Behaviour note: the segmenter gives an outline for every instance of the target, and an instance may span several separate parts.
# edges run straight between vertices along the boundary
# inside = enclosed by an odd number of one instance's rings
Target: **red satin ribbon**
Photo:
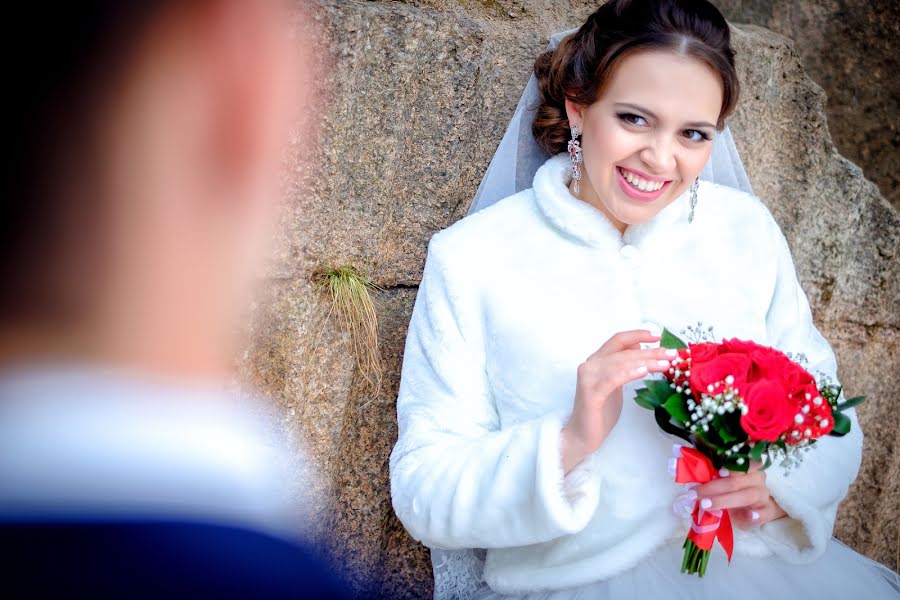
[[[728,509],[716,510],[705,510],[700,507],[698,499],[695,503],[692,515],[692,527],[687,537],[703,550],[710,550],[717,537],[724,550],[730,563],[733,550],[733,531]],[[680,450],[682,455],[676,459],[675,482],[680,483],[704,483],[720,477],[709,458],[694,448],[682,446]]]

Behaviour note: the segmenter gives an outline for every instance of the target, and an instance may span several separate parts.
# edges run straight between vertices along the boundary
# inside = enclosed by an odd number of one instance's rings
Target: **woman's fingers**
[[[733,521],[736,526],[742,529],[747,530],[787,516],[787,514],[770,498],[765,502],[753,505],[743,508],[733,509],[729,511]]]
[[[714,509],[725,509],[744,508],[762,503],[766,501],[768,497],[768,493],[765,488],[755,487],[749,487],[734,491],[705,497],[699,494],[701,507],[707,510]]]
[[[766,522],[772,520],[772,515],[766,506],[761,507],[733,509],[729,511],[730,516],[733,524],[740,529],[745,530],[749,530],[759,526]]]
[[[625,350],[619,353],[623,359],[642,361],[665,361],[665,366],[670,366],[671,362],[678,354],[677,350],[664,348],[652,348],[648,349]]]
[[[659,372],[667,370],[671,366],[671,362],[677,355],[677,350],[662,348],[640,349],[639,347],[622,350],[611,354],[603,354],[595,353],[584,362],[596,366],[600,370],[604,366],[608,366],[615,370],[629,372],[644,366],[648,371]]]
[[[677,350],[662,348],[641,349],[640,342],[658,341],[659,337],[646,330],[632,330],[615,334],[596,352],[589,357],[578,368],[579,382],[597,394],[603,396],[629,382],[640,379],[651,373],[663,373],[671,367],[671,360],[677,356]]]
[[[751,460],[750,462],[748,472],[760,472],[765,479],[765,471],[761,469],[763,468],[763,463],[759,461]]]
[[[614,334],[595,352],[587,359],[590,360],[598,356],[620,351],[640,343],[649,343],[658,342],[662,337],[653,334],[648,330],[629,330]]]
[[[600,372],[606,370],[627,372],[645,365],[648,369],[659,370],[657,366],[667,368],[671,366],[671,362],[677,355],[677,351],[663,348],[640,349],[634,347],[606,355],[595,353],[583,362],[587,370]]]
[[[706,483],[699,485],[694,488],[700,498],[709,497],[731,492],[750,487],[764,487],[764,472],[741,473],[729,471],[727,476],[714,479]]]
[[[653,358],[653,354],[641,358],[623,357],[613,360],[608,360],[598,367],[598,383],[610,385],[613,389],[621,386],[631,381],[641,379],[649,373],[659,373],[667,371],[670,366],[669,360],[662,358]]]

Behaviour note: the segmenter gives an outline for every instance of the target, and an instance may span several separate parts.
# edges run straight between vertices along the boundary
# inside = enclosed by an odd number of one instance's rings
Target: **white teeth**
[[[626,170],[621,170],[625,179],[634,187],[642,191],[655,191],[660,189],[664,184],[664,182],[650,182],[645,180]]]

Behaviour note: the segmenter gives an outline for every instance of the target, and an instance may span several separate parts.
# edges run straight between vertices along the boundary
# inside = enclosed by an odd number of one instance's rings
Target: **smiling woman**
[[[716,9],[697,2],[690,10],[675,11],[654,21],[641,11],[616,9],[621,29],[604,28],[604,11],[598,9],[578,31],[561,42],[558,48],[541,56],[534,67],[543,97],[533,125],[534,136],[546,151],[553,155],[563,150],[569,130],[581,146],[584,159],[577,196],[604,213],[621,233],[627,225],[644,222],[668,205],[696,180],[712,152],[712,139],[736,106],[740,89],[730,47],[727,27]],[[629,30],[634,34],[623,39],[620,30]],[[576,192],[574,181],[569,190]]]
[[[657,345],[660,324],[677,333],[700,321],[715,327],[716,337],[743,339],[807,356],[809,368],[837,380],[835,353],[814,324],[784,236],[764,204],[749,192],[700,178],[739,96],[727,22],[707,0],[608,0],[581,27],[535,61],[536,86],[529,85],[519,109],[538,86],[540,99],[530,137],[515,115],[517,135],[506,134],[489,168],[521,175],[532,167],[527,149],[536,144],[551,155],[534,173],[532,186],[486,206],[432,237],[409,327],[397,403],[399,434],[390,461],[392,498],[396,514],[412,536],[432,548],[436,598],[526,598],[530,600],[665,598],[714,599],[727,589],[732,600],[786,597],[896,596],[900,591],[898,576],[831,538],[836,511],[859,469],[863,435],[851,408],[852,432],[838,442],[818,444],[788,476],[782,467],[720,476],[713,485],[695,488],[694,503],[707,510],[728,509],[735,525],[733,564],[715,552],[703,580],[678,573],[685,533],[693,526],[672,509],[684,492],[665,469],[674,441],[632,401],[643,378],[669,370],[672,354]]]

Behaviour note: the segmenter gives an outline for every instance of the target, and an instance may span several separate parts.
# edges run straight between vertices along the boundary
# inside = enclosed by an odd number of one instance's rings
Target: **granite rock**
[[[900,80],[896,76],[900,68],[900,50],[896,47],[900,34],[900,3],[892,0],[712,0],[731,22],[754,24],[765,27],[791,39],[809,76],[823,87],[828,97],[826,108],[830,132],[840,153],[860,166],[868,178],[878,185],[883,194],[894,207],[900,208]]]

